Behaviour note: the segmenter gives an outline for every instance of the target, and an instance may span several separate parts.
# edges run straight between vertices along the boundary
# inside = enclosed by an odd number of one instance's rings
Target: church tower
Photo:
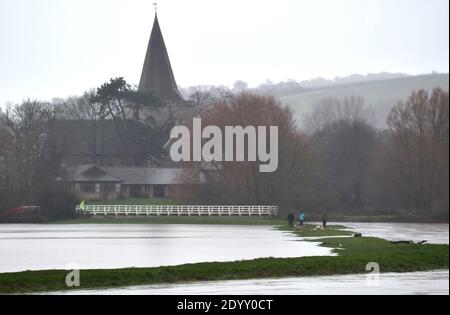
[[[152,92],[166,103],[167,107],[162,109],[160,113],[154,114],[157,124],[161,126],[165,125],[170,122],[178,124],[185,122],[192,119],[194,115],[194,109],[191,103],[185,101],[178,89],[165,43],[160,27],[157,13],[155,13],[155,18],[148,46],[143,68],[139,86],[139,91],[144,92]]]

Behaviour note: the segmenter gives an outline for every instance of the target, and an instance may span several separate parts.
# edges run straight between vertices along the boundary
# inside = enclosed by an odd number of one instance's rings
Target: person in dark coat
[[[295,222],[295,217],[293,213],[289,213],[288,218],[289,228],[293,228],[294,220]]]
[[[325,229],[327,228],[328,218],[326,214],[324,216],[323,214],[322,220],[323,228]]]

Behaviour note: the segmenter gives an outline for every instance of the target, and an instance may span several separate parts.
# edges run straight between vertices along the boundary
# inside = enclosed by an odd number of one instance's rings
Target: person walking
[[[326,229],[327,228],[328,218],[328,217],[325,213],[322,217],[322,221],[323,229]]]
[[[85,206],[85,201],[83,200],[80,204],[79,208],[81,212],[81,214],[85,215],[83,214],[85,214],[86,204]]]
[[[289,228],[291,229],[293,228],[295,217],[293,213],[289,213],[288,217],[287,220],[288,218]]]
[[[305,222],[305,214],[304,212],[300,212],[299,215],[300,227],[303,227]]]

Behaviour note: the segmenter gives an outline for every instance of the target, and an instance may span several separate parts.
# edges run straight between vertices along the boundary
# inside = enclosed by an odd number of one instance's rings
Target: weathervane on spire
[[[158,11],[158,3],[156,2],[154,3],[153,4],[153,5],[155,9],[155,15],[157,15]]]

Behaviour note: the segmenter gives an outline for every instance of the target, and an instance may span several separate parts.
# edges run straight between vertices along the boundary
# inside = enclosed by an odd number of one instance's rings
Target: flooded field
[[[189,284],[145,286],[113,289],[109,290],[81,291],[72,292],[69,294],[89,295],[93,294],[98,295],[449,295],[449,271],[444,271],[412,273],[398,274],[382,274],[378,280],[369,279],[363,275],[336,276],[330,277],[269,279],[238,281],[208,282]]]
[[[31,270],[68,269],[113,269],[131,267],[153,267],[202,262],[220,262],[272,257],[282,258],[332,255],[331,249],[320,247],[320,243],[305,242],[289,233],[279,231],[269,226],[164,225],[0,225],[0,273]],[[449,294],[449,271],[431,272],[396,274],[382,274],[377,281],[367,281],[366,276],[362,275],[309,278],[293,278],[239,281],[207,282],[188,284],[159,285],[91,291],[72,291],[71,294],[131,294],[135,295],[164,294],[172,295],[233,294],[269,295],[284,294]],[[366,236],[373,236],[393,240],[410,240],[419,241],[426,240],[431,243],[448,244],[449,234],[449,226],[445,224],[401,224],[379,223],[344,223],[350,230],[361,232]]]
[[[72,269],[73,264],[81,269],[114,269],[130,267],[152,267],[201,262],[220,262],[272,257],[282,258],[331,255],[331,249],[320,247],[318,243],[302,242],[292,234],[279,231],[269,226],[220,226],[198,225],[0,225],[0,272],[12,272],[30,270]]]

